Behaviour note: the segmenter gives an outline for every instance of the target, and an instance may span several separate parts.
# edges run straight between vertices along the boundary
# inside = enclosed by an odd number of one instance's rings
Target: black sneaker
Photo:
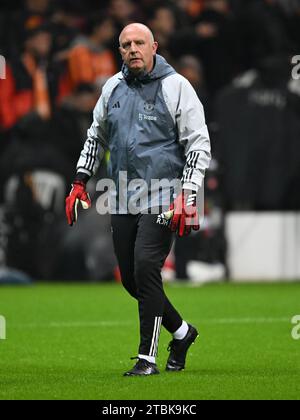
[[[126,372],[125,372],[123,376],[143,376],[148,375],[159,374],[160,373],[156,365],[156,364],[148,362],[147,360],[135,357],[131,359],[138,359],[138,360],[135,366],[130,370]]]
[[[187,352],[189,348],[195,341],[198,336],[198,331],[193,326],[188,324],[189,329],[185,337],[180,340],[174,339],[169,343],[168,350],[170,353],[167,363],[166,368],[167,371],[179,371],[185,369],[185,363]]]

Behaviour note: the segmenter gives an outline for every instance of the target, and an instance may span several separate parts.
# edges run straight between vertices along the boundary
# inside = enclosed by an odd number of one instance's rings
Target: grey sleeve
[[[87,139],[81,152],[80,157],[77,164],[77,172],[86,173],[89,177],[95,174],[104,155],[107,145],[106,120],[107,112],[105,104],[105,100],[102,94],[94,110],[93,122],[87,133]]]
[[[206,169],[208,168],[211,158],[211,154],[210,139],[207,126],[205,120],[204,109],[195,91],[189,82],[183,77],[178,74],[176,74],[164,80],[163,91],[168,108],[177,126],[179,142],[184,146],[186,161],[182,178],[183,188],[197,190],[202,187]]]
[[[122,74],[118,73],[107,81],[103,88],[102,93],[95,107],[93,115],[93,122],[87,133],[87,139],[81,152],[77,165],[77,173],[83,173],[91,177],[95,174],[105,153],[105,151],[108,147],[107,118],[107,112],[108,102],[112,92],[122,79]]]

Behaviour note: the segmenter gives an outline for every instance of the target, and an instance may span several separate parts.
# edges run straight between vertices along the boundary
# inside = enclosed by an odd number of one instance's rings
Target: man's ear
[[[158,47],[158,42],[155,41],[153,44],[152,49],[153,47],[153,55],[155,55],[157,51]]]
[[[118,48],[120,53],[123,59],[123,49],[124,48],[120,47]]]

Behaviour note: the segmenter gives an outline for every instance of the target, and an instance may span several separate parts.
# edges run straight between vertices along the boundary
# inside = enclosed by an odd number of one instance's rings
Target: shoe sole
[[[150,374],[128,374],[126,373],[122,375],[125,377],[142,377],[156,375],[160,373],[161,372],[154,372]]]
[[[183,371],[185,370],[185,366],[176,368],[172,367],[168,368],[170,367],[166,366],[165,371],[172,372],[178,372]],[[198,333],[192,342],[190,346],[194,344],[195,344],[195,342],[199,336],[199,335]]]

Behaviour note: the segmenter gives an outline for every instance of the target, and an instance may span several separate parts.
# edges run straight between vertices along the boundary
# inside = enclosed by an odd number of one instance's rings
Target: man
[[[44,25],[40,25],[26,32],[26,38],[24,42],[24,52],[18,57],[13,57],[7,68],[7,78],[0,82],[0,126],[7,130],[11,129],[16,123],[29,114],[32,114],[42,121],[50,118],[52,105],[60,97],[59,86],[59,80],[55,80],[54,87],[54,98],[50,94],[50,79],[59,79],[49,64],[49,58],[52,42],[52,38],[48,27]]]
[[[164,293],[161,276],[161,269],[170,250],[173,232],[177,231],[180,236],[190,233],[191,229],[199,230],[198,212],[196,205],[197,192],[202,185],[205,171],[210,162],[210,143],[202,106],[189,82],[181,76],[160,56],[156,54],[158,45],[148,27],[136,22],[125,27],[119,38],[120,50],[124,63],[122,71],[110,79],[104,87],[94,113],[94,121],[88,133],[88,137],[77,166],[77,174],[70,194],[66,201],[66,211],[69,224],[73,224],[77,218],[76,205],[80,201],[85,209],[92,205],[85,188],[87,180],[95,173],[106,147],[110,150],[110,173],[117,186],[116,194],[117,208],[111,219],[115,252],[118,259],[123,285],[130,294],[138,300],[140,323],[140,345],[136,365],[124,375],[129,376],[159,374],[155,361],[161,324],[173,335],[166,370],[177,371],[184,369],[187,351],[198,335],[197,330],[183,320]],[[158,216],[151,210],[156,207],[164,209],[168,199],[168,191],[157,189],[150,197],[147,205],[137,214],[125,214],[122,204],[124,189],[118,175],[125,172],[129,180],[142,179],[150,187],[152,180],[182,178],[183,190],[171,204],[173,218],[169,227],[158,224]],[[129,191],[126,196],[128,204],[134,195]]]
[[[111,76],[116,72],[116,64],[112,53],[106,46],[115,35],[115,31],[114,24],[111,18],[103,16],[98,16],[90,21],[87,30],[87,35],[83,36],[81,35],[74,40],[68,55],[68,64],[70,80],[72,88],[73,89],[83,83],[96,83],[100,84],[103,79],[107,80]]]

